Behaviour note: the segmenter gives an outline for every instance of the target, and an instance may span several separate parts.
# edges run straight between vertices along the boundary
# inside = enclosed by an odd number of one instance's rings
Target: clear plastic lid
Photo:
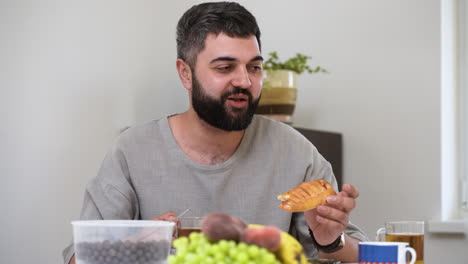
[[[78,220],[70,222],[74,226],[93,226],[114,227],[166,227],[175,226],[175,223],[166,221],[152,220]]]

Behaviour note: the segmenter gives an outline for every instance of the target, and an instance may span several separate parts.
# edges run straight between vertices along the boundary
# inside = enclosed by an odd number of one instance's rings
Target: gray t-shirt
[[[190,207],[190,212],[185,216],[203,216],[213,212],[223,212],[239,218],[250,224],[273,225],[294,235],[303,245],[308,255],[315,257],[317,253],[312,243],[303,213],[291,213],[278,208],[279,202],[276,197],[303,182],[318,179],[323,179],[331,183],[337,191],[337,185],[330,163],[325,160],[308,140],[290,126],[256,115],[245,133],[240,145],[232,157],[220,164],[212,165],[201,165],[189,159],[177,144],[170,129],[168,119],[164,118],[131,128],[122,133],[114,146],[105,158],[97,176],[89,183],[86,190],[80,219],[150,219],[171,210],[178,214]],[[360,240],[366,240],[365,235],[351,223],[345,232]],[[73,254],[73,244],[63,251],[65,264],[69,261]]]

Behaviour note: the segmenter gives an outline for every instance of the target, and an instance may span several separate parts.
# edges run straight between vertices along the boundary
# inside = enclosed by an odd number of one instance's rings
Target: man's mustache
[[[236,94],[244,94],[248,96],[250,102],[251,101],[252,101],[253,96],[252,95],[248,89],[244,89],[239,87],[233,87],[231,90],[227,91],[223,94],[221,99],[224,101],[230,96]]]

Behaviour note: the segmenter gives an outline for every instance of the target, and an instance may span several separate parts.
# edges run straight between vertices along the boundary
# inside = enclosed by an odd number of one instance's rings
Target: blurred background
[[[187,110],[188,97],[178,78],[176,71],[175,27],[180,16],[192,5],[204,1],[120,0],[92,0],[70,1],[48,0],[1,0],[0,6],[0,173],[2,180],[0,191],[1,212],[0,263],[62,263],[61,251],[73,237],[70,221],[78,219],[86,183],[96,174],[101,162],[122,128]],[[351,220],[360,227],[374,240],[376,230],[389,220],[412,220],[437,221],[442,219],[441,132],[441,24],[442,0],[311,0],[275,1],[245,0],[240,2],[256,16],[262,32],[263,55],[276,50],[282,59],[299,52],[312,56],[311,64],[326,67],[331,74],[299,75],[298,99],[293,125],[319,130],[341,133],[343,137],[344,182],[355,184],[361,194]],[[466,263],[467,238],[463,231],[450,234],[426,232],[425,264],[446,263]]]

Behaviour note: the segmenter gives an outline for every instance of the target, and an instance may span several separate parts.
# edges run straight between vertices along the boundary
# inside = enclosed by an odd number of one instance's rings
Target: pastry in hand
[[[278,207],[284,210],[291,212],[301,212],[313,209],[320,205],[326,204],[326,197],[332,195],[337,195],[331,184],[324,180],[319,179],[311,181],[302,183],[296,187],[290,190],[285,193],[278,195],[277,199],[282,201]]]

